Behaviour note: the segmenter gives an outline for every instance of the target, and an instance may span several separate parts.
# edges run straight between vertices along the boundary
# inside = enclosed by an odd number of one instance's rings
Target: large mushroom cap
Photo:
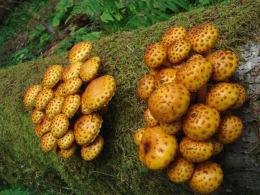
[[[30,87],[26,90],[24,97],[24,102],[25,106],[29,107],[33,107],[35,104],[35,99],[38,94],[42,89],[42,86],[40,85],[34,85]]]
[[[98,70],[100,66],[101,59],[99,57],[95,56],[89,59],[84,63],[83,64],[81,67],[80,72],[80,77],[84,82],[88,82],[94,79],[96,76],[98,72]]]
[[[185,28],[181,26],[178,26],[171,28],[166,31],[165,32],[162,37],[162,44],[167,48],[175,41],[180,39],[184,39],[185,38],[187,33]]]
[[[164,47],[160,42],[148,46],[146,49],[144,56],[144,60],[146,65],[150,68],[156,68],[162,65],[165,60],[166,60],[167,56],[167,51],[166,47]]]
[[[104,142],[104,140],[102,136],[98,135],[96,139],[91,143],[88,145],[83,145],[81,149],[81,155],[84,160],[89,161],[94,159],[99,155],[103,148]]]
[[[89,114],[103,107],[108,104],[109,100],[110,101],[114,94],[116,89],[116,83],[115,78],[109,75],[107,75],[97,78],[90,82],[90,83],[85,90],[82,96],[81,103],[82,114]]]
[[[72,64],[76,62],[84,62],[89,56],[92,50],[92,43],[88,42],[80,42],[78,43],[71,48],[69,55],[69,60],[70,64]]]
[[[43,87],[49,88],[53,88],[58,82],[60,80],[61,80],[63,69],[64,68],[60,65],[53,65],[51,66],[45,71],[43,79]]]

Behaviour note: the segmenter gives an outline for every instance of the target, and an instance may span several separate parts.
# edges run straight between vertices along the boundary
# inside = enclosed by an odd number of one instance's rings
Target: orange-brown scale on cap
[[[231,143],[238,139],[241,135],[243,130],[243,124],[241,120],[236,116],[232,115],[227,115],[229,116],[225,116],[221,121],[219,129],[217,133],[216,134],[216,139],[222,143],[225,144]]]
[[[96,139],[91,143],[88,145],[83,145],[81,149],[81,155],[84,160],[89,161],[93,160],[99,155],[103,148],[104,142],[104,140],[102,136],[98,135]]]
[[[52,120],[51,128],[51,132],[54,137],[58,139],[59,138],[60,138],[67,132],[69,125],[69,121],[67,117],[65,116],[67,115],[65,115],[61,113],[61,114],[56,115]]]
[[[48,118],[52,119],[53,117],[61,112],[63,104],[65,98],[60,96],[57,96],[52,99],[50,101],[47,105],[46,108],[46,114],[48,117]]]
[[[135,132],[134,136],[134,140],[135,144],[139,146],[141,142],[142,136],[144,132],[146,129],[147,128],[140,128]]]
[[[97,136],[99,132],[103,121],[100,115],[93,113],[95,114],[85,115],[81,116],[76,122],[74,126],[74,134],[76,142],[80,145],[89,144],[94,141],[94,140]]]
[[[178,157],[177,159],[172,162],[168,168],[168,171],[167,171],[169,179],[173,182],[178,183],[182,183],[188,181],[191,177],[193,173],[194,169],[194,165],[193,163],[188,161],[182,157]]]
[[[144,60],[147,67],[152,68],[156,68],[161,66],[167,57],[167,49],[159,42],[148,46],[146,49],[144,56]]]
[[[175,41],[180,39],[184,39],[185,38],[187,33],[185,28],[181,26],[178,26],[171,28],[165,31],[165,32],[162,37],[162,44],[167,48]]]
[[[152,127],[146,128],[146,129],[143,134],[139,148],[139,158],[149,169],[156,170],[166,168],[176,155],[178,147],[177,139],[172,135],[167,134],[159,127],[161,126],[154,126],[156,127]]]
[[[213,154],[213,143],[210,141],[195,141],[188,137],[185,137],[181,140],[180,145],[180,151],[183,157],[188,160],[192,162],[202,162],[209,159]]]
[[[219,111],[224,111],[231,107],[237,101],[239,93],[239,91],[233,84],[229,83],[218,83],[212,87],[209,91],[206,98],[206,104],[211,106],[215,108]]]
[[[27,107],[33,107],[35,104],[35,99],[36,97],[42,89],[42,86],[40,85],[32,85],[34,86],[30,86],[26,91],[24,97],[24,105]]]
[[[149,74],[141,78],[138,84],[137,91],[137,95],[142,99],[147,99],[155,89],[156,88],[156,84],[155,77]]]
[[[159,123],[152,115],[149,109],[147,109],[144,113],[144,120],[146,127],[151,127],[155,126]]]
[[[62,80],[65,82],[70,79],[73,78],[78,78],[80,73],[80,69],[83,63],[84,62],[76,62],[72,64],[71,64],[65,68],[64,69],[62,75]]]
[[[191,139],[201,141],[209,139],[217,130],[219,126],[220,122],[220,115],[218,111],[214,108],[207,105],[201,104],[195,104],[189,109],[187,114],[183,122],[183,130],[186,136],[190,137]]]
[[[232,76],[238,67],[238,58],[234,52],[227,50],[218,50],[208,55],[206,58],[213,66],[213,73],[212,78],[217,81],[224,81]]]
[[[52,124],[51,118],[50,120],[47,116],[43,116],[45,117],[42,117],[36,125],[35,128],[35,133],[37,137],[41,137],[44,134],[50,131],[51,129],[51,122]]]
[[[169,68],[165,68],[161,70],[156,74],[155,79],[156,83],[156,87],[159,87],[163,85],[164,84],[170,83],[171,82],[175,82],[176,77],[177,69]]]
[[[195,170],[189,183],[189,184],[192,189],[193,190],[202,194],[208,194],[216,190],[221,184],[223,180],[223,172],[219,164],[212,162],[208,162],[210,161],[206,162],[205,162],[198,165]]]
[[[42,117],[44,117],[45,113],[41,111],[39,111],[35,109],[34,109],[31,114],[31,118],[33,123],[36,124],[39,122]]]
[[[231,109],[235,109],[239,108],[243,105],[246,100],[246,92],[245,88],[241,85],[237,83],[234,83],[233,86],[238,89],[238,98],[236,102],[229,108]]]
[[[61,158],[65,158],[65,159],[69,158],[74,154],[78,147],[78,145],[74,143],[75,144],[72,144],[69,148],[65,149],[62,149],[58,148],[57,151],[57,156]]]
[[[64,149],[66,149],[70,147],[73,143],[75,139],[74,134],[72,130],[68,130],[63,137],[62,137],[57,140],[57,145],[58,143],[59,148]]]
[[[80,88],[82,84],[82,80],[79,78],[72,78],[68,80],[64,83],[64,89],[66,97],[67,95],[71,95],[77,93]]]
[[[83,64],[81,67],[80,72],[80,77],[84,82],[88,82],[94,79],[96,76],[98,72],[100,65],[101,59],[99,57],[95,56],[93,57],[92,57],[84,63]]]
[[[49,101],[53,98],[54,94],[52,90],[53,89],[43,89],[43,90],[39,92],[35,99],[35,106],[37,110],[42,111],[47,105]]]
[[[43,78],[43,87],[49,88],[53,88],[59,81],[60,80],[61,80],[63,69],[64,68],[60,65],[53,65],[49,67],[45,72]]]
[[[156,76],[157,73],[162,69],[164,68],[161,66],[157,68],[149,68],[149,75]]]
[[[62,113],[64,113],[68,118],[72,118],[75,114],[79,108],[81,102],[80,100],[80,96],[76,94],[77,95],[70,95],[66,97],[62,108]]]
[[[222,143],[218,141],[214,138],[213,140],[212,138],[213,148],[213,155],[217,155],[218,154],[222,151],[224,146],[223,143]]]
[[[112,98],[115,92],[116,88],[116,82],[113,76],[108,75],[104,75],[91,81],[90,83],[85,90],[81,98],[81,110],[83,114],[89,114],[103,107],[108,104],[108,103]]]
[[[80,42],[73,46],[70,51],[69,54],[69,60],[70,64],[73,64],[77,62],[83,62],[88,58],[92,51],[92,43],[86,41],[84,42]]]
[[[191,49],[191,46],[189,42],[183,39],[180,39],[175,41],[168,47],[167,51],[167,55],[170,62],[174,64],[178,63],[185,59],[188,55]]]
[[[154,117],[156,119],[161,122],[165,122],[168,123],[172,122],[181,118],[181,116],[185,114],[187,110],[190,103],[190,94],[188,90],[181,84],[178,84],[173,82],[164,85],[159,88],[156,89],[151,95],[148,100],[148,107],[151,113]]]
[[[57,145],[57,139],[54,137],[53,136],[51,133],[52,132],[48,132],[42,136],[41,139],[41,148],[43,152],[49,152],[55,149]]]
[[[182,124],[181,120],[179,120],[169,123],[160,122],[160,127],[168,134],[176,134],[181,129],[182,125]]]
[[[183,84],[190,92],[195,92],[197,91],[207,83],[210,78],[213,68],[211,64],[202,56],[198,54],[196,54],[192,56],[181,66],[176,75],[176,82]]]
[[[58,96],[65,97],[66,95],[65,86],[64,88],[65,84],[66,83],[61,83],[54,92],[54,96],[57,97]]]
[[[215,44],[218,38],[219,34],[218,30],[214,25],[210,24],[201,24],[201,25],[193,27],[187,34],[186,41],[187,39],[190,43],[192,47],[193,51],[200,53],[205,53],[209,51]]]

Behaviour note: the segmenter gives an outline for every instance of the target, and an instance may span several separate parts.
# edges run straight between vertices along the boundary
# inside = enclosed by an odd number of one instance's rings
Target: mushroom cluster
[[[116,88],[116,82],[113,76],[107,75],[97,77],[99,68],[102,60],[96,56],[90,57],[92,49],[92,43],[88,42],[80,42],[73,46],[69,53],[69,59],[70,65],[64,67],[60,65],[52,65],[44,72],[42,85],[38,84],[28,88],[24,96],[24,102],[25,106],[32,109],[31,117],[32,121],[35,125],[35,135],[40,138],[40,144],[42,151],[49,152],[56,149],[57,156],[61,158],[68,158],[72,156],[80,145],[81,147],[81,155],[84,160],[89,161],[94,159],[101,153],[104,143],[104,138],[99,134],[102,124],[102,114],[104,114],[108,104],[115,92]]]
[[[242,106],[246,99],[246,91],[243,86],[237,83],[231,83],[227,81],[234,73],[238,67],[238,57],[233,51],[227,50],[221,50],[211,51],[217,40],[219,35],[218,29],[212,24],[203,24],[194,27],[187,32],[185,28],[178,26],[169,29],[164,33],[160,42],[149,45],[146,49],[144,56],[144,62],[151,72],[140,79],[137,89],[137,94],[140,99],[147,100],[147,108],[144,113],[144,120],[145,126],[137,130],[134,135],[134,143],[139,146],[139,160],[150,169],[155,170],[168,168],[168,175],[170,180],[176,183],[189,182],[190,187],[197,192],[205,194],[213,192],[220,186],[223,179],[223,172],[220,165],[208,160],[213,156],[218,154],[223,150],[223,145],[234,142],[241,135],[243,127],[242,121],[236,116],[232,114],[232,110],[236,109]]]

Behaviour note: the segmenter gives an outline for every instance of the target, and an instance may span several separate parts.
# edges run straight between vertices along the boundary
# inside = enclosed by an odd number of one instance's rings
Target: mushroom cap
[[[219,111],[224,111],[226,110],[234,104],[237,100],[239,95],[239,91],[233,84],[229,83],[224,83],[218,83],[211,88],[208,93],[206,99],[206,104],[207,104],[215,108]]]
[[[207,83],[212,73],[213,68],[211,64],[202,56],[198,54],[195,54],[188,59],[185,64],[182,65],[179,69],[176,75],[176,82],[183,84],[189,91],[194,92],[198,91],[201,87]]]
[[[239,108],[243,105],[246,100],[246,92],[245,88],[241,85],[237,83],[234,83],[233,86],[239,90],[239,93],[237,101],[229,108],[231,109],[235,109]]]
[[[170,62],[174,64],[179,63],[185,59],[188,55],[191,49],[191,46],[189,42],[183,39],[180,39],[175,41],[168,47],[167,51],[167,55]]]
[[[161,126],[154,126],[156,127],[152,127],[146,128],[146,129],[143,134],[139,148],[139,157],[142,162],[150,169],[155,170],[166,168],[172,160],[173,160],[177,153],[178,145],[176,137],[172,135],[167,134],[159,127]]]
[[[180,26],[176,26],[174,27],[169,29],[165,31],[165,32],[162,37],[162,44],[167,48],[175,41],[180,39],[184,39],[186,37],[187,33],[186,29],[184,27]]]
[[[107,75],[94,79],[90,83],[87,87],[82,95],[81,101],[81,105],[82,113],[85,114],[89,114],[103,107],[108,104],[109,100],[110,101],[114,94],[116,89],[116,82],[113,76]]]
[[[68,130],[63,137],[62,137],[57,140],[57,145],[58,143],[59,148],[64,149],[68,149],[73,143],[75,139],[74,134],[72,130]]]
[[[155,126],[159,123],[152,115],[149,109],[146,109],[145,113],[144,111],[144,121],[146,125],[146,127],[151,127]]]
[[[61,113],[61,114],[56,115],[52,120],[51,128],[51,132],[54,137],[58,139],[59,138],[60,138],[67,132],[69,125],[69,121],[67,117],[65,116],[67,115],[65,115]]]
[[[52,120],[50,119],[46,116],[42,117],[36,125],[35,128],[35,132],[37,137],[40,137],[44,134],[50,131],[51,130],[51,126]]]
[[[219,129],[217,133],[216,134],[216,139],[220,142],[224,144],[232,143],[233,142],[239,138],[242,133],[243,129],[243,125],[242,121],[236,116],[230,115],[229,116],[225,116],[221,121]]]
[[[55,149],[57,145],[57,139],[54,137],[53,136],[51,133],[52,132],[48,132],[42,136],[41,139],[41,148],[43,152],[49,152]]]
[[[34,109],[31,114],[31,118],[33,123],[36,124],[40,121],[40,119],[46,114],[44,112],[36,110],[37,109]]]
[[[149,68],[149,75],[156,76],[156,74],[164,67],[161,66],[157,68]]]
[[[100,65],[101,59],[99,57],[95,56],[93,57],[92,57],[85,62],[83,64],[80,69],[80,77],[84,82],[88,82],[94,79],[96,76],[98,72]]]
[[[144,132],[146,129],[147,128],[140,128],[135,132],[134,136],[134,140],[135,144],[139,146],[141,142],[142,136]]]
[[[214,108],[207,105],[201,104],[195,104],[189,109],[187,114],[183,122],[183,130],[186,136],[190,137],[191,139],[201,141],[209,139],[218,129],[220,122],[220,115],[218,111]]]
[[[179,120],[169,123],[160,122],[160,127],[168,134],[175,134],[180,130],[182,126],[182,121],[180,120]]]
[[[137,94],[141,99],[145,99],[149,98],[149,97],[154,90],[156,86],[155,77],[149,74],[141,78],[138,84],[137,90]]]
[[[84,62],[76,62],[72,64],[71,64],[65,68],[64,69],[62,75],[62,80],[65,82],[70,79],[73,78],[78,78],[80,73],[80,69],[83,63]]]
[[[213,162],[207,161],[209,162],[205,162],[198,165],[195,170],[189,183],[189,184],[192,189],[193,190],[202,194],[208,194],[216,190],[221,184],[223,180],[223,172],[219,164]]]
[[[79,118],[76,122],[74,126],[74,134],[76,142],[80,145],[84,145],[85,144],[87,145],[94,141],[97,136],[98,135],[103,121],[100,115],[99,115],[95,113],[94,114],[84,115]]]
[[[182,115],[186,113],[187,110],[190,103],[190,95],[188,90],[181,84],[173,83],[174,82],[163,85],[162,87],[161,87],[155,90],[151,95],[148,100],[148,107],[151,113],[154,117],[156,119],[160,122],[164,122],[169,123],[174,121],[180,119]]]
[[[45,72],[43,78],[43,87],[49,88],[53,88],[59,81],[60,80],[61,80],[63,69],[64,68],[60,65],[53,65],[49,67]]]
[[[83,145],[81,149],[81,155],[84,160],[89,161],[93,160],[99,155],[103,148],[104,142],[104,140],[102,136],[100,135],[98,135],[94,141],[88,145]]]
[[[177,70],[178,69],[169,68],[166,68],[162,69],[157,73],[155,77],[156,85],[157,88],[160,87],[165,84],[172,82],[174,82],[176,78]]]
[[[156,68],[161,66],[167,57],[167,50],[159,41],[158,43],[152,44],[147,47],[144,56],[144,60],[147,67],[152,68]]]
[[[78,147],[78,145],[74,143],[75,144],[72,144],[69,148],[65,149],[62,149],[58,148],[57,151],[57,156],[61,158],[65,158],[65,159],[69,158],[74,154]]]
[[[49,101],[49,102],[46,107],[46,114],[48,117],[48,118],[52,119],[53,117],[61,112],[63,104],[65,98],[60,96],[57,96],[55,97]]]
[[[24,97],[24,105],[27,107],[33,107],[35,104],[35,99],[38,94],[42,89],[42,86],[40,85],[32,85],[34,86],[30,86],[26,91]]]
[[[64,83],[64,89],[63,89],[65,93],[66,97],[68,95],[71,95],[77,93],[80,88],[82,84],[82,80],[79,78],[72,78],[68,80]]]
[[[65,97],[66,95],[65,87],[65,83],[60,83],[56,90],[54,92],[54,96],[58,96]]]
[[[181,140],[180,145],[180,151],[183,157],[189,161],[194,162],[202,162],[209,159],[213,154],[213,143],[210,141],[195,141],[188,137],[185,137]]]
[[[35,98],[35,106],[37,110],[42,111],[47,105],[49,101],[53,98],[54,94],[52,90],[53,89],[46,89],[48,88],[44,89],[38,93],[38,94]]]
[[[88,58],[92,51],[92,43],[85,41],[84,42],[80,42],[74,45],[71,49],[69,53],[69,60],[70,64],[73,64],[77,62],[83,62]]]
[[[215,44],[218,38],[219,34],[218,29],[212,24],[201,24],[201,25],[193,27],[187,34],[187,36],[186,41],[187,39],[190,43],[192,47],[193,51],[197,52],[198,53],[204,53],[210,50]]]
[[[182,157],[178,157],[177,159],[172,162],[168,168],[168,171],[167,171],[169,179],[173,182],[178,183],[182,183],[188,181],[191,177],[193,173],[194,169],[194,165],[192,162],[188,161]]]
[[[213,147],[213,155],[217,155],[218,154],[222,151],[224,146],[223,143],[222,143],[215,139],[212,139]]]
[[[227,50],[218,50],[208,55],[206,58],[213,66],[213,74],[212,78],[217,81],[223,81],[231,77],[234,73],[238,67],[238,58],[234,52]]]
[[[66,97],[62,107],[62,113],[64,113],[68,118],[72,118],[75,114],[79,108],[81,102],[80,97],[80,96],[76,94],[74,95],[69,95]]]

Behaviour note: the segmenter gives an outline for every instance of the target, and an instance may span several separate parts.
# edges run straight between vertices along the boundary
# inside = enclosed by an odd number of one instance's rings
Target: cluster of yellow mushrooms
[[[227,144],[233,142],[241,135],[243,127],[242,121],[238,117],[231,114],[230,110],[240,108],[246,99],[246,91],[239,83],[229,83],[228,80],[234,73],[238,66],[238,58],[233,51],[225,50],[218,50],[210,53],[211,49],[215,44],[219,35],[218,29],[213,24],[202,24],[191,29],[187,32],[185,28],[179,26],[168,29],[162,36],[161,42],[156,43],[148,46],[144,55],[144,60],[151,72],[140,79],[136,94],[142,99],[147,99],[148,107],[144,114],[144,120],[146,127],[138,129],[134,135],[134,141],[139,147],[139,159],[150,169],[155,170],[168,168],[168,175],[170,180],[176,183],[189,182],[190,187],[195,191],[204,194],[210,193],[216,190],[222,182],[223,178],[223,172],[220,165],[208,160],[213,156],[219,154],[223,148],[223,144]]]
[[[116,83],[114,78],[108,74],[97,78],[98,71],[101,62],[100,58],[96,56],[90,57],[93,45],[89,42],[80,42],[71,49],[69,55],[69,60],[70,64],[66,67],[59,65],[52,65],[44,73],[42,85],[34,85],[28,88],[24,96],[24,105],[30,108],[33,108],[31,116],[33,123],[35,123],[35,135],[41,139],[41,148],[45,153],[56,149],[58,157],[64,158],[68,158],[72,156],[80,145],[81,147],[81,155],[83,159],[87,161],[95,159],[101,151],[105,141],[99,133],[103,121],[100,113],[103,113],[116,90]]]

